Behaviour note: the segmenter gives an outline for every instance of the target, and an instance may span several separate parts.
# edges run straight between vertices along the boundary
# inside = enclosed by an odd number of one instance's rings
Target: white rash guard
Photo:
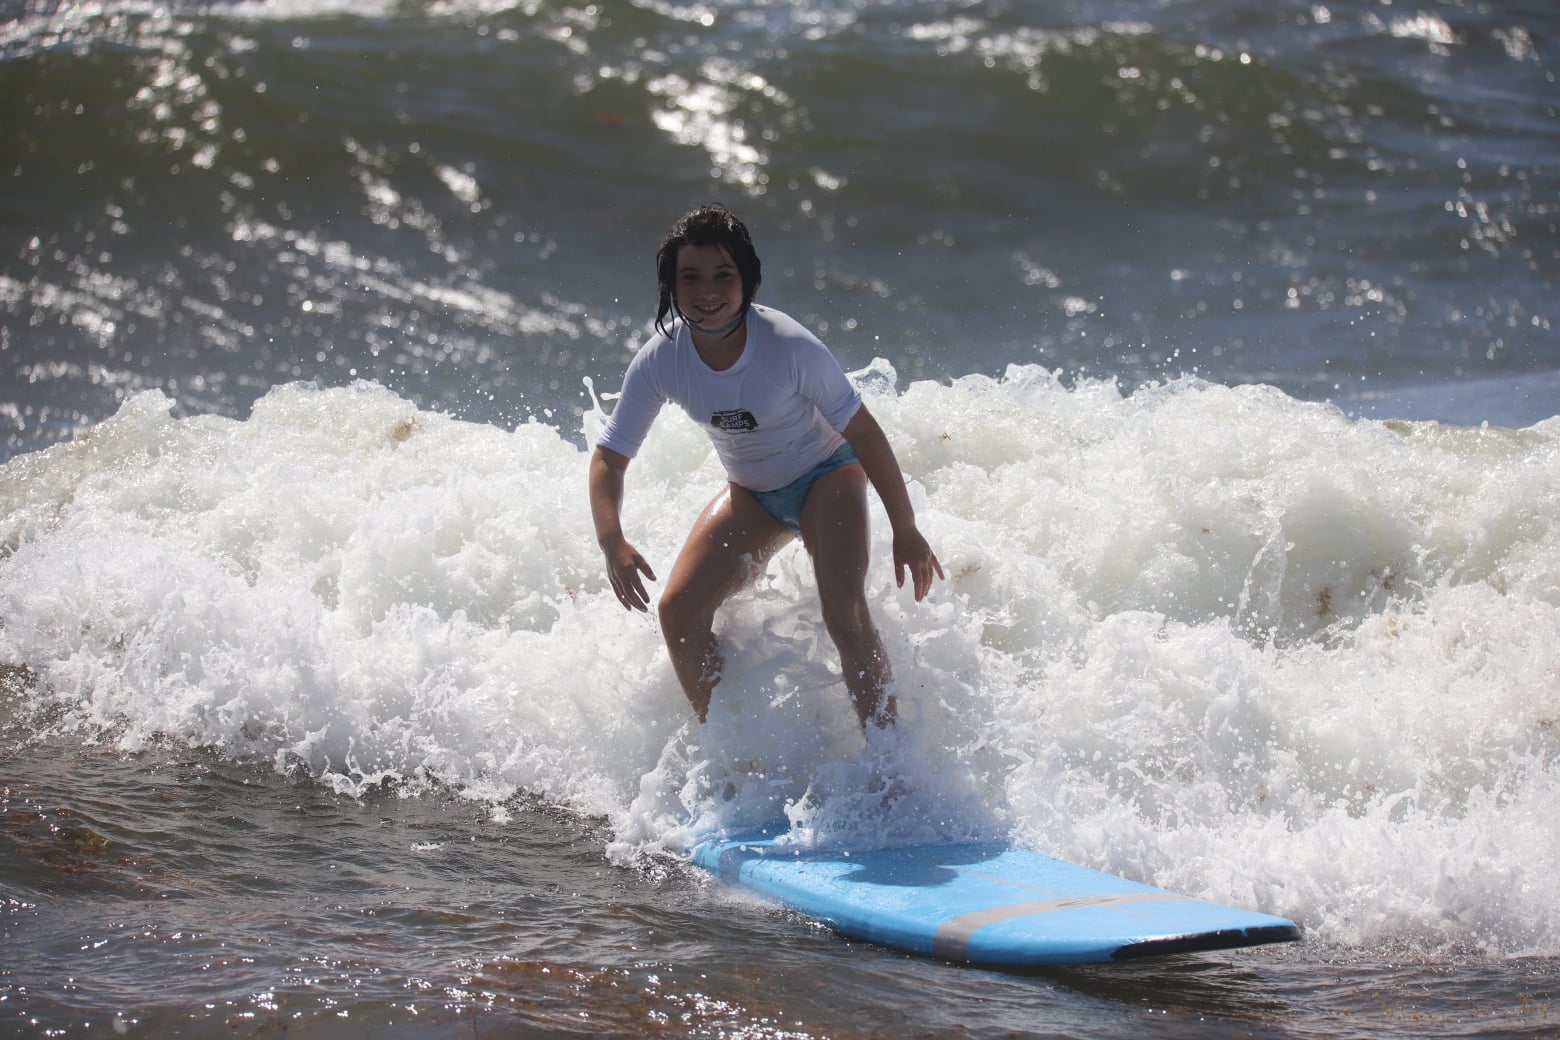
[[[676,322],[669,337],[657,332],[629,363],[619,400],[597,445],[631,458],[636,455],[664,403],[674,401],[708,432],[731,482],[760,492],[782,488],[828,457],[844,442],[841,433],[861,405],[861,396],[827,348],[803,326],[780,311],[753,304],[747,319],[747,340],[737,363],[722,372],[711,369],[699,356],[685,322]]]

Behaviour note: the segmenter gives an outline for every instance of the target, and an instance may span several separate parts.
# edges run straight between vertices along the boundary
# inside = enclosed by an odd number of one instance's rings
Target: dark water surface
[[[238,415],[275,383],[372,378],[425,405],[490,422],[583,407],[581,376],[615,379],[654,306],[649,254],[672,215],[713,196],[729,200],[753,223],[769,267],[764,298],[812,324],[853,367],[884,355],[907,377],[945,378],[1028,363],[1139,382],[1193,371],[1220,382],[1266,382],[1308,399],[1389,398],[1388,415],[1526,424],[1555,413],[1560,352],[1553,311],[1560,255],[1555,11],[1546,3],[1150,3],[1110,0],[1070,3],[482,3],[79,5],[33,0],[0,27],[0,90],[11,102],[0,140],[9,169],[0,208],[0,381],[11,453],[104,418],[134,389],[163,388],[186,410]],[[1504,407],[1471,416],[1393,393],[1494,379],[1505,388]]]
[[[289,778],[207,754],[158,749],[137,756],[42,740],[8,752],[0,828],[6,901],[0,1028],[8,1035],[371,1036],[1132,1037],[1547,1037],[1560,1028],[1554,960],[1423,960],[1404,950],[1340,951],[1311,944],[1107,966],[996,973],[903,956],[839,938],[792,914],[739,898],[678,861],[650,859],[629,870],[604,862],[602,823],[520,800],[497,827],[487,808],[446,794],[403,797],[393,789],[359,799],[333,796],[307,777]]]

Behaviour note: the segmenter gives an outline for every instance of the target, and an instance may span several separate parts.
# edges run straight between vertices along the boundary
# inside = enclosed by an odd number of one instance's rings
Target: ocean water
[[[1560,261],[1559,15],[1546,3],[1069,2],[1065,3],[289,2],[0,4],[0,425],[0,1034],[26,1036],[1430,1037],[1560,1036],[1560,338],[1552,326]],[[624,614],[605,584],[584,500],[585,449],[654,310],[651,253],[671,218],[716,197],[748,218],[766,265],[761,298],[809,322],[850,369],[894,444],[947,579],[920,605],[893,584],[885,518],[876,511],[870,593],[898,678],[902,724],[867,745],[855,729],[801,550],[788,547],[719,620],[729,666],[706,726],[692,724],[652,618]],[[1301,944],[1117,966],[995,973],[891,954],[718,886],[679,856],[702,831],[786,818],[797,840],[874,844],[1003,835],[1056,856],[1301,923]],[[660,573],[721,476],[703,433],[669,410],[630,472],[625,522]],[[870,792],[887,774],[909,793],[886,809]]]

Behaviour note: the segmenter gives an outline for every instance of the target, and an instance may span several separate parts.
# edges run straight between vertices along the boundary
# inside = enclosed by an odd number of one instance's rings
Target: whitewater
[[[1393,948],[1435,958],[1560,956],[1560,820],[1560,418],[1517,429],[1361,419],[1260,386],[1220,386],[1185,377],[1132,390],[1019,365],[1001,376],[903,384],[882,360],[853,374],[900,455],[921,522],[949,575],[921,605],[892,580],[887,523],[875,499],[870,597],[895,667],[902,720],[891,735],[864,743],[846,700],[802,548],[788,546],[717,621],[729,665],[705,727],[693,724],[651,616],[624,613],[607,586],[585,506],[585,445],[612,396],[587,385],[583,430],[532,420],[507,428],[425,411],[377,384],[277,386],[244,418],[172,417],[169,397],[147,390],[78,439],[13,459],[0,470],[0,648],[9,705],[34,736],[140,754],[171,744],[315,781],[351,799],[392,788],[414,798],[452,792],[502,828],[528,798],[598,821],[609,862],[630,870],[716,827],[783,818],[801,839],[887,843],[1005,834],[1030,848],[1189,894],[1290,916],[1324,949]],[[654,567],[663,568],[723,476],[702,431],[668,414],[630,475],[624,524]],[[910,793],[887,808],[866,793],[887,772]]]

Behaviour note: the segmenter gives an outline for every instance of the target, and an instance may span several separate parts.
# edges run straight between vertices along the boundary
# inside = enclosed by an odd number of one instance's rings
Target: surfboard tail
[[[1159,937],[1123,945],[1113,953],[1112,960],[1125,960],[1150,957],[1241,948],[1301,940],[1302,933],[1299,927],[1289,922],[1279,924],[1229,929],[1171,937]]]

